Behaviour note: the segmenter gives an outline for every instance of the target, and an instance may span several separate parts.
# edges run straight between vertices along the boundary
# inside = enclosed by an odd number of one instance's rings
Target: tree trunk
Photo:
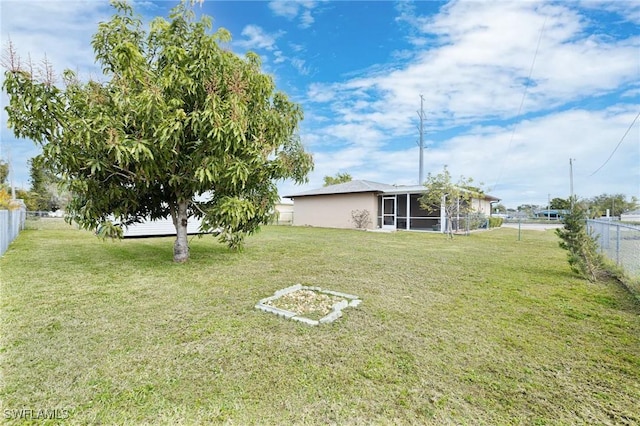
[[[184,200],[178,202],[175,209],[171,211],[173,222],[177,232],[176,239],[174,245],[174,255],[173,260],[180,263],[185,262],[189,259],[188,237],[187,230],[188,219],[187,210],[188,202]]]
[[[452,239],[453,237],[453,233],[452,222],[453,214],[447,209],[445,214],[446,216],[446,231],[449,238]]]

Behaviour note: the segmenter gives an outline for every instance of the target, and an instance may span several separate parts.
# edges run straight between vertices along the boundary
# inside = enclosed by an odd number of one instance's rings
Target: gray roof
[[[285,195],[282,197],[291,198],[310,196],[339,194],[360,193],[372,192],[376,193],[393,194],[403,194],[410,193],[414,194],[423,192],[427,189],[421,185],[393,185],[363,180],[354,180],[347,182],[328,186],[290,195]],[[485,194],[484,198],[488,200],[500,200],[492,195]]]
[[[348,182],[328,186],[316,189],[306,191],[301,193],[290,195],[286,195],[283,197],[291,198],[320,195],[342,194],[353,193],[376,192],[384,192],[388,190],[398,189],[396,186],[387,184],[363,180],[353,180]]]

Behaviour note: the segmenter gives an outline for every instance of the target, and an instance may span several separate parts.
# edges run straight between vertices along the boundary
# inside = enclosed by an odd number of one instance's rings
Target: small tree
[[[37,156],[28,160],[30,171],[30,179],[31,185],[30,192],[31,204],[27,203],[28,210],[49,211],[57,210],[58,206],[54,201],[56,196],[55,191],[55,187],[59,180],[50,170],[47,170],[46,164],[41,156]]]
[[[305,152],[296,132],[303,115],[301,108],[276,89],[272,77],[262,73],[260,58],[250,51],[243,59],[218,44],[230,41],[230,34],[222,28],[211,34],[211,19],[203,16],[198,22],[187,1],[183,1],[170,12],[170,21],[157,17],[146,32],[130,5],[123,1],[114,0],[115,15],[108,21],[100,23],[92,41],[97,60],[106,76],[105,81],[81,82],[70,69],[63,73],[64,87],[57,87],[51,66],[45,63],[39,73],[21,62],[11,46],[5,60],[5,81],[3,87],[9,95],[8,123],[16,136],[30,139],[42,146],[44,160],[49,169],[64,179],[73,197],[66,210],[68,218],[86,229],[100,229],[103,236],[122,236],[122,225],[170,216],[176,229],[173,261],[182,262],[188,259],[187,223],[190,217],[202,218],[202,231],[218,230],[221,240],[235,249],[240,247],[244,238],[269,221],[278,196],[275,181],[286,179],[304,183],[313,167],[312,156]],[[205,202],[196,198],[203,194],[210,194]]]
[[[365,229],[371,224],[371,219],[369,210],[364,209],[360,210],[352,210],[351,212],[352,220],[354,224],[357,229]]]
[[[500,203],[495,206],[494,207],[494,211],[491,213],[506,214],[507,212],[507,208],[501,203]]]
[[[460,214],[465,215],[472,211],[472,199],[481,197],[483,193],[481,189],[472,185],[473,179],[462,176],[454,183],[446,165],[443,172],[437,175],[428,174],[424,184],[426,191],[419,199],[421,207],[430,212],[443,210],[446,218],[446,231],[450,238],[453,238],[453,231],[452,224],[454,217]]]
[[[7,178],[8,178],[9,172],[9,163],[2,160],[0,160],[0,186],[4,185]]]
[[[595,281],[607,275],[607,271],[604,267],[604,260],[597,250],[597,241],[587,232],[586,223],[587,215],[585,207],[574,198],[573,207],[567,215],[563,218],[564,227],[556,230],[556,234],[560,237],[561,241],[559,243],[560,247],[568,251],[568,261],[572,270],[590,281]]]
[[[524,204],[517,207],[517,211],[521,213],[525,213],[528,217],[532,217],[533,216],[535,211],[539,210],[542,207],[538,205],[528,204]]]
[[[571,203],[569,199],[565,199],[556,197],[557,198],[553,198],[550,202],[550,209],[561,210],[569,210],[571,207]]]
[[[352,180],[352,176],[348,173],[338,173],[334,176],[325,176],[324,179],[324,185],[322,186],[327,186],[332,185],[349,182]]]

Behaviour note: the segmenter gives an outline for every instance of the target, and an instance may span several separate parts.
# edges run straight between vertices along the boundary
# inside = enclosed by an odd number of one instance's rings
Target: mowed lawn
[[[591,284],[572,275],[554,232],[523,231],[521,242],[515,229],[499,229],[450,240],[433,233],[386,233],[270,226],[248,239],[244,253],[231,253],[211,236],[191,239],[191,260],[185,264],[172,264],[172,238],[103,242],[89,233],[43,220],[31,223],[1,259],[0,392],[3,422],[23,423],[16,410],[60,410],[57,422],[68,424],[449,424],[640,424],[640,309],[634,298],[614,283]],[[361,296],[363,303],[332,324],[312,327],[253,309],[257,301],[297,282]]]

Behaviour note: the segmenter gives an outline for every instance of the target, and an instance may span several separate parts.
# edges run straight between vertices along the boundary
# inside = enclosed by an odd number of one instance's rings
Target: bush
[[[470,213],[467,217],[466,229],[470,230],[474,230],[486,227],[487,221],[487,217],[482,213]]]
[[[368,210],[365,209],[361,210],[351,210],[352,221],[357,229],[365,229],[369,226],[371,222],[370,213]]]
[[[489,218],[489,227],[492,228],[501,227],[504,221],[505,220],[501,217],[496,217],[492,216],[490,217]]]

